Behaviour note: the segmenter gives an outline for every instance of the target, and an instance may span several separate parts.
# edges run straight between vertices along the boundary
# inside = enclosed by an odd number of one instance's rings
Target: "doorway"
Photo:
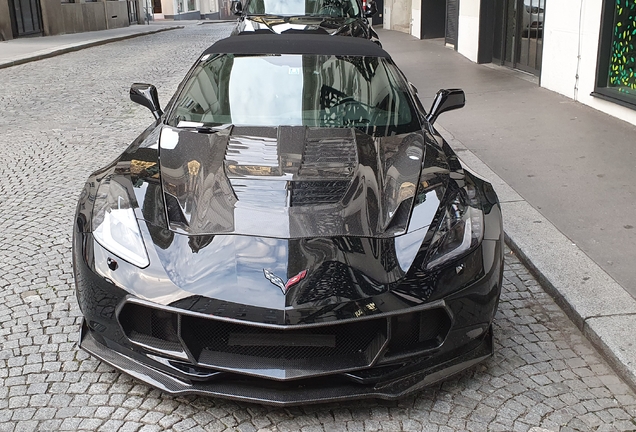
[[[543,29],[545,5],[545,0],[494,0],[496,13],[494,19],[495,31],[493,41],[493,61],[508,66],[539,76],[541,72],[543,40]]]
[[[457,49],[458,28],[459,20],[459,0],[446,0],[445,38],[445,42],[447,45],[451,45]]]
[[[41,12],[39,0],[10,0],[9,3],[13,34],[14,37],[42,34],[42,27]]]

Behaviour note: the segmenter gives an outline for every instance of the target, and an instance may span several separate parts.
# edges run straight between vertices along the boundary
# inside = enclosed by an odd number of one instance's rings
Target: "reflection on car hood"
[[[278,34],[299,31],[306,32],[323,33],[333,35],[341,35],[361,37],[369,37],[359,18],[320,17],[302,16],[280,16],[267,15],[263,16],[249,16],[245,18],[244,25],[241,31],[270,31]]]
[[[392,237],[407,232],[411,211],[416,198],[423,159],[427,154],[424,136],[421,131],[390,136],[374,137],[354,128],[315,128],[300,126],[262,127],[232,127],[210,134],[163,126],[160,139],[160,170],[170,230],[195,235],[235,234],[284,239],[341,236]],[[418,194],[418,215],[418,227],[430,225],[447,183],[447,174],[438,174],[425,195],[435,195],[436,199],[423,200]]]

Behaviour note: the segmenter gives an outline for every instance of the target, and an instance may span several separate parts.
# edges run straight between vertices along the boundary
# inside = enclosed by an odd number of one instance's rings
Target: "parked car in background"
[[[284,33],[306,32],[358,37],[369,39],[380,45],[378,36],[367,19],[376,13],[375,2],[369,2],[364,5],[358,0],[292,0],[284,2],[271,0],[246,0],[244,4],[239,1],[232,1],[232,8],[235,14],[239,16],[238,23],[231,34],[235,35],[246,32],[271,32],[279,34]]]
[[[414,90],[386,52],[370,41],[358,38],[334,38],[309,34],[248,34],[217,41],[197,60],[163,111],[155,88],[148,84],[133,84],[130,98],[150,109],[156,120],[112,163],[90,175],[81,194],[75,218],[73,248],[75,284],[83,318],[79,345],[91,354],[142,381],[173,394],[199,394],[274,405],[290,405],[373,397],[393,400],[444,379],[490,357],[493,353],[492,324],[501,292],[503,265],[503,234],[500,203],[491,185],[464,169],[457,156],[433,126],[438,115],[465,105],[462,90],[440,90],[429,112],[422,107]]]

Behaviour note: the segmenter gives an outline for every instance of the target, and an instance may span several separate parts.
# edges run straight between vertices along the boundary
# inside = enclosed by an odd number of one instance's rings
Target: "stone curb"
[[[595,347],[600,351],[620,377],[636,391],[636,300],[575,244],[563,234],[448,131],[437,123],[436,128],[456,152],[466,167],[492,183],[499,196],[504,216],[505,242],[534,275],[545,289]]]
[[[85,43],[80,42],[72,46],[68,46],[48,52],[27,57],[3,63],[0,63],[0,69],[6,68],[18,65],[49,58],[67,53],[73,52],[88,48],[137,37],[153,34],[166,31],[185,28],[182,26],[170,26],[170,27],[151,29],[147,31],[109,38],[99,40]]]

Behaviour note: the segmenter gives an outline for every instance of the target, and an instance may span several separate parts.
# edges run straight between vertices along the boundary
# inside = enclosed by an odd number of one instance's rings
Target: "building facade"
[[[452,6],[453,2],[457,2],[459,0],[376,0],[377,8],[379,13],[373,20],[374,25],[382,24],[385,29],[401,31],[422,39],[437,38],[444,37],[446,29],[446,19],[448,3]]]
[[[39,35],[45,36],[107,29],[123,27],[143,21],[143,0],[0,0],[0,40],[8,40],[19,37]]]
[[[228,12],[230,1],[218,0],[154,0],[154,19],[161,19],[186,20],[213,19],[217,19],[221,18],[219,12],[220,8],[224,3],[228,3]]]
[[[456,28],[456,35],[446,35],[447,40],[457,51],[473,61],[481,63],[496,63],[519,69],[537,76],[541,86],[636,125],[636,0],[446,0],[450,2],[458,1],[456,18],[446,15],[446,27]]]

